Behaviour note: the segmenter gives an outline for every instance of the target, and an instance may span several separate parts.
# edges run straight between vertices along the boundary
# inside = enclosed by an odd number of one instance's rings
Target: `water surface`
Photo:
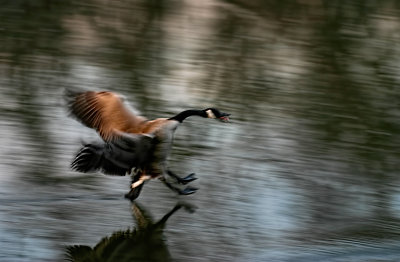
[[[17,1],[3,3],[0,13],[0,144],[0,261],[62,261],[69,245],[95,246],[102,238],[132,226],[131,204],[122,197],[129,189],[129,177],[107,177],[100,174],[80,174],[69,170],[69,164],[82,142],[95,138],[97,134],[67,116],[62,96],[65,87],[81,87],[123,93],[132,106],[149,118],[169,117],[185,109],[215,107],[232,114],[232,122],[225,124],[207,119],[191,118],[178,128],[170,163],[171,169],[182,176],[195,171],[199,179],[192,185],[200,188],[195,195],[179,197],[158,181],[151,181],[144,188],[138,202],[157,219],[169,212],[179,200],[184,200],[197,207],[196,213],[178,212],[168,220],[163,236],[171,258],[176,261],[398,261],[400,257],[400,197],[399,160],[400,103],[399,79],[400,35],[399,6],[397,1],[264,1],[99,1]]]

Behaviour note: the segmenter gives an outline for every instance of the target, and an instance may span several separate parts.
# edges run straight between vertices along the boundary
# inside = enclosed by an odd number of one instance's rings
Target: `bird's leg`
[[[141,185],[147,180],[151,179],[151,176],[147,175],[141,175],[137,181],[133,182],[131,186],[132,188],[133,189],[134,189],[139,186]]]
[[[168,169],[167,174],[176,179],[179,184],[185,185],[197,179],[195,176],[195,173],[192,173],[187,176],[183,178],[180,177],[171,171],[169,170]]]
[[[136,199],[140,194],[142,188],[144,184],[143,183],[138,186],[134,188],[130,188],[132,189],[126,194],[125,193],[125,198],[130,199],[132,201]]]
[[[137,198],[140,194],[140,193],[145,181],[151,178],[151,176],[145,175],[143,175],[143,172],[139,170],[135,169],[136,170],[132,169],[131,174],[135,174],[133,176],[131,187],[131,188],[130,192],[125,195],[125,198],[127,198],[131,200],[132,201]]]
[[[175,187],[168,182],[165,178],[163,176],[159,178],[166,186],[180,195],[187,195],[195,193],[197,190],[197,188],[187,187],[186,188],[182,190],[176,187]]]

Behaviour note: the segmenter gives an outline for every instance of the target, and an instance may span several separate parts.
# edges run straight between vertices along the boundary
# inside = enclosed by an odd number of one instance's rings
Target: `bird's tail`
[[[90,143],[92,144],[87,144],[82,147],[71,164],[71,168],[76,171],[85,173],[90,172],[100,171],[108,175],[117,175],[122,176],[126,175],[126,172],[131,170],[132,166],[130,164],[133,155],[129,153],[115,147],[115,146],[104,143]]]
[[[92,144],[88,144],[84,146],[83,146],[77,154],[75,158],[72,162],[71,164],[71,168],[76,171],[85,173],[99,170],[101,167],[101,160],[103,156],[104,148],[104,146],[96,145]]]

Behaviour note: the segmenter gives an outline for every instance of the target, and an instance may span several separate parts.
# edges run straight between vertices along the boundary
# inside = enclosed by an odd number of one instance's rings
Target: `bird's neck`
[[[183,122],[183,120],[184,120],[188,117],[198,115],[196,116],[207,117],[206,111],[205,113],[204,110],[186,110],[178,114],[171,118],[168,119],[171,120],[175,120],[179,122]]]

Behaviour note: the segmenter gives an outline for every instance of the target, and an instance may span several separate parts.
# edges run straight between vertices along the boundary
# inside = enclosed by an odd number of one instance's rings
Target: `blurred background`
[[[99,174],[82,174],[71,171],[68,166],[81,143],[95,138],[97,134],[67,116],[62,95],[66,86],[119,92],[147,118],[170,117],[185,109],[213,107],[232,114],[228,124],[195,117],[188,119],[177,131],[170,163],[171,169],[182,176],[195,171],[199,179],[191,185],[200,188],[195,195],[178,197],[157,180],[147,183],[137,202],[157,219],[169,212],[180,199],[198,207],[196,213],[178,212],[169,219],[163,234],[163,241],[173,261],[400,261],[400,148],[400,3],[395,0],[368,1],[276,0],[205,0],[201,1],[165,0],[87,0],[15,0],[1,2],[0,17],[0,261],[63,261],[68,245],[93,245],[116,231],[136,227],[132,218],[130,202],[122,196],[129,191],[130,177],[109,177]]]

